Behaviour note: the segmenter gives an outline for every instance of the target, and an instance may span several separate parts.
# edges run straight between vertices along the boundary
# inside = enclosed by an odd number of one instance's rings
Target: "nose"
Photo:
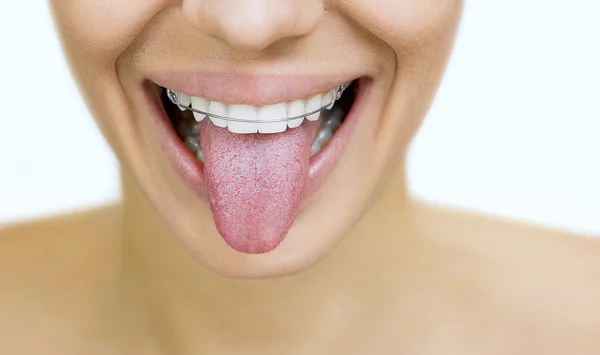
[[[209,35],[220,39],[236,50],[249,51],[260,51],[283,39],[301,37],[307,35],[317,27],[324,13],[323,0],[183,0],[182,8],[185,16],[195,28]]]

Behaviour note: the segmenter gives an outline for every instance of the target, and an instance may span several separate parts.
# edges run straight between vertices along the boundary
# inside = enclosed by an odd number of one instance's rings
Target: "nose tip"
[[[288,38],[300,37],[308,34],[317,27],[324,12],[322,0],[184,0],[182,8],[186,17],[194,27],[209,35],[220,39],[236,50],[249,51],[260,51],[283,39]]]

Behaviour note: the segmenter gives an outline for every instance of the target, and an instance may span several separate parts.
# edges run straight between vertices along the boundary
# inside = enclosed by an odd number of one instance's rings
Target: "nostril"
[[[282,9],[276,13],[256,8],[253,8],[243,13],[237,12],[231,12],[224,15],[219,23],[219,31],[222,38],[232,47],[236,49],[248,51],[260,51],[270,46],[276,42],[284,38],[293,36],[290,23],[293,19],[288,16],[280,13],[288,9]]]
[[[194,23],[195,28],[203,30],[206,34],[224,41],[233,49],[247,51],[260,51],[279,41],[289,38],[297,38],[308,34],[317,27],[324,12],[323,2],[319,0],[248,0],[240,1],[226,0],[202,1],[184,0],[182,8],[188,19]]]
[[[267,31],[256,26],[251,26],[237,25],[229,27],[227,30],[221,32],[221,34],[215,36],[220,38],[228,44],[232,48],[240,51],[251,52],[259,52],[271,46],[280,40],[281,38],[276,35],[276,33]]]

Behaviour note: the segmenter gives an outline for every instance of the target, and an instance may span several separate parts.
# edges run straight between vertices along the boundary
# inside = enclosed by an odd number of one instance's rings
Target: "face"
[[[56,23],[75,78],[96,121],[129,175],[133,178],[170,231],[197,260],[218,273],[239,277],[273,276],[302,270],[325,256],[345,237],[366,211],[376,194],[401,164],[407,146],[428,109],[444,71],[461,13],[462,0],[167,0],[51,0]],[[169,98],[185,108],[183,112]]]

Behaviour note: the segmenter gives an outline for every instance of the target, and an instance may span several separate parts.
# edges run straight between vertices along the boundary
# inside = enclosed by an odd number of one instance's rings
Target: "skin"
[[[51,4],[67,58],[91,112],[123,165],[123,205],[3,230],[0,240],[0,353],[35,354],[190,354],[220,353],[229,354],[464,354],[596,354],[600,348],[596,335],[600,325],[600,289],[596,284],[600,271],[600,242],[562,233],[424,205],[408,197],[403,171],[404,154],[428,109],[443,74],[459,21],[462,2],[449,0],[412,1],[317,0],[237,1],[230,0],[180,1],[53,0]],[[362,69],[373,74],[374,88],[365,114],[328,181],[304,205],[288,238],[274,252],[257,256],[239,253],[226,246],[215,230],[206,201],[191,193],[178,177],[157,143],[157,134],[140,94],[139,83],[145,72],[175,67],[202,70],[217,65],[246,73],[305,72],[315,74]]]
[[[180,6],[168,1],[133,1],[126,5],[109,2],[64,0],[51,2],[67,56],[90,109],[126,171],[148,198],[174,237],[201,263],[222,276],[261,278],[299,272],[319,261],[335,248],[357,222],[402,161],[404,152],[429,107],[446,65],[460,16],[461,2],[451,0],[392,2],[383,1],[380,6],[374,7],[363,1],[340,1],[323,4],[319,0],[303,1],[256,1],[243,3],[255,5],[240,6],[238,1],[184,1]],[[162,148],[149,106],[142,91],[142,83],[149,73],[177,70],[232,72],[233,68],[240,74],[302,74],[321,75],[359,73],[373,77],[373,88],[368,100],[369,113],[360,118],[355,133],[324,186],[306,202],[284,242],[271,253],[259,255],[241,254],[226,245],[216,230],[206,199],[200,198],[183,183]],[[339,188],[353,193],[340,195]]]

